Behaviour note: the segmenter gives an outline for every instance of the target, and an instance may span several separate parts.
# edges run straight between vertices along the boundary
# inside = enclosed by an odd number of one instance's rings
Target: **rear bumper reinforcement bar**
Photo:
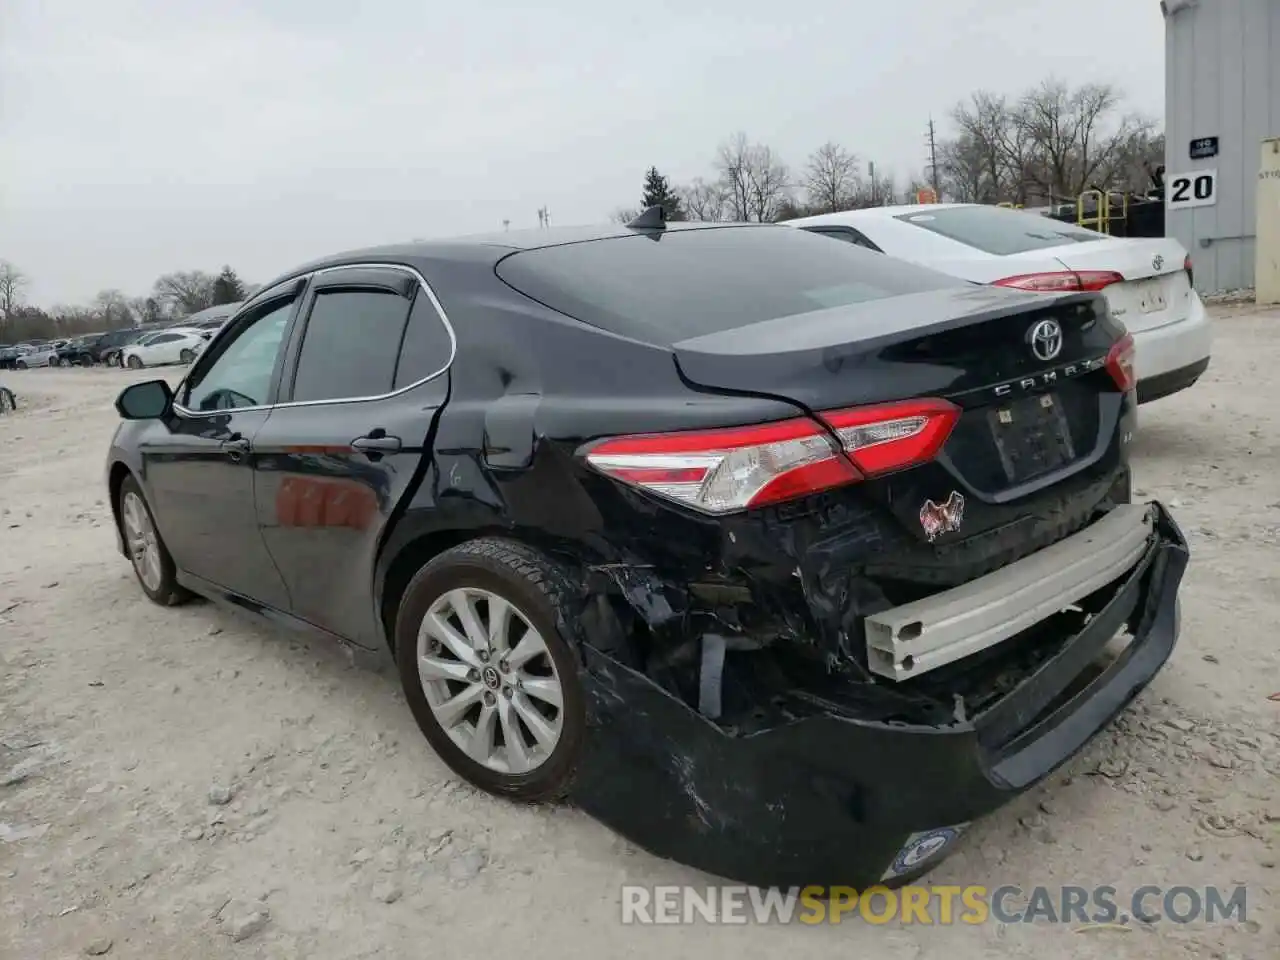
[[[1154,527],[1153,509],[1147,504],[1121,505],[1088,528],[1017,562],[958,587],[865,618],[869,668],[877,674],[897,680],[914,677],[998,644],[1056,613],[1119,578],[1136,565],[1150,545]]]

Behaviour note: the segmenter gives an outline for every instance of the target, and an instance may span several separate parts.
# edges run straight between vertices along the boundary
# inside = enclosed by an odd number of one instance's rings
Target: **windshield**
[[[662,345],[774,319],[874,300],[969,284],[954,278],[809,232],[782,226],[670,229],[658,235],[633,235],[521,251],[500,261],[496,272],[508,285],[558,311],[611,332]]]
[[[1074,243],[1097,241],[1105,238],[1103,234],[1044,216],[992,206],[964,206],[960,207],[942,207],[931,211],[897,215],[899,221],[924,229],[991,254],[1010,255]]]

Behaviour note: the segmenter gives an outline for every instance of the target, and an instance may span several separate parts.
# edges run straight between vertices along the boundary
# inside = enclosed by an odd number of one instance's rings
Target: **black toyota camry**
[[[1182,535],[1159,503],[1132,503],[1127,451],[1134,429],[1132,342],[1096,293],[1047,294],[975,285],[781,225],[666,224],[654,209],[627,226],[518,232],[358,251],[294,269],[243,304],[173,390],[161,379],[125,388],[106,473],[121,546],[151,600],[174,605],[193,593],[364,648],[392,650],[412,712],[431,745],[458,774],[487,791],[529,801],[565,797],[650,850],[724,876],[763,885],[901,883],[945,857],[966,825],[1052,772],[1112,719],[1164,664],[1178,637],[1176,594],[1188,556]]]

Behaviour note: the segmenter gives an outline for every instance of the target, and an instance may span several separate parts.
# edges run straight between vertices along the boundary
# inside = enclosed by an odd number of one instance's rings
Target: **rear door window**
[[[431,299],[424,290],[419,290],[415,298],[404,335],[394,379],[394,390],[404,388],[441,372],[451,362],[453,351],[453,341],[449,331]]]
[[[941,207],[935,210],[896,215],[899,221],[959,242],[987,253],[1002,256],[1029,252],[1074,243],[1097,241],[1104,238],[1103,234],[1043,216],[992,206],[964,206],[960,207]]]
[[[409,299],[392,291],[334,288],[317,292],[305,327],[290,399],[295,402],[378,397],[391,392],[396,379],[396,364],[411,304]]]
[[[560,312],[601,328],[648,342],[667,345],[687,339],[774,319],[874,300],[966,285],[966,281],[788,226],[736,227],[669,229],[658,235],[633,235],[526,250],[508,256],[497,265],[497,274],[510,286]]]

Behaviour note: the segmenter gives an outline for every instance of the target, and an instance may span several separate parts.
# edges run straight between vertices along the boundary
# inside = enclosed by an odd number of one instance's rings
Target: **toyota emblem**
[[[1029,339],[1032,351],[1037,358],[1044,361],[1050,361],[1057,357],[1062,348],[1063,340],[1062,330],[1058,322],[1048,319],[1039,322],[1033,326],[1029,332]]]
[[[1159,254],[1155,254],[1152,259],[1152,268],[1158,271],[1161,270],[1165,262],[1163,256]]]

